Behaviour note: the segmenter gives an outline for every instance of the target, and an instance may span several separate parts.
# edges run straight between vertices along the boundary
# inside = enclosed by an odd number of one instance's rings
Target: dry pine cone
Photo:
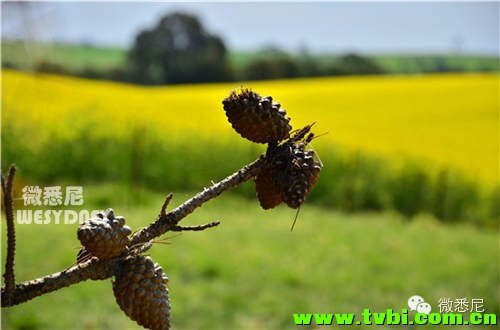
[[[300,145],[293,150],[293,157],[289,165],[285,181],[283,183],[281,190],[281,194],[284,202],[291,208],[297,208],[304,202],[306,198],[311,192],[312,188],[319,178],[319,173],[321,169],[321,163],[314,159],[315,154],[314,150],[305,150],[304,146]]]
[[[257,196],[260,204],[263,209],[270,209],[280,204],[283,200],[281,193],[282,182],[286,179],[284,177],[290,157],[290,148],[288,143],[278,146],[269,146],[267,153],[267,163],[257,175],[255,179],[256,189]]]
[[[150,257],[145,257],[141,255],[134,255],[136,256],[123,260],[115,275],[115,280],[113,283],[113,289],[116,300],[118,304],[125,314],[142,326],[149,329],[158,330],[165,330],[170,328],[170,305],[167,285],[168,279],[159,265],[154,263]]]
[[[269,209],[275,207],[283,201],[291,208],[298,208],[301,204],[305,202],[306,197],[311,193],[313,187],[318,179],[322,164],[314,158],[315,154],[314,150],[306,150],[307,145],[313,137],[311,133],[305,141],[297,143],[297,139],[291,138],[284,143],[278,146],[269,145],[267,153],[267,163],[255,179],[257,196],[260,204],[263,209]],[[309,130],[310,126],[303,129],[299,134],[305,135]]]
[[[271,166],[267,166],[262,169],[255,179],[256,189],[258,199],[260,204],[263,209],[269,209],[273,208],[278,205],[283,201],[281,195],[279,187],[274,181],[273,176],[275,172]]]
[[[289,133],[291,129],[289,122],[290,118],[286,116],[286,111],[280,108],[280,104],[276,102],[272,102],[272,96],[262,97],[258,94],[243,88],[239,94],[233,91],[227,98],[223,100],[223,105],[228,119],[234,129],[243,137],[257,143],[269,143],[283,140],[289,137]]]
[[[105,214],[99,213],[97,217],[86,220],[79,228],[77,234],[80,241],[87,252],[91,255],[103,260],[109,259],[118,256],[127,251],[130,240],[128,236],[131,234],[131,228],[125,225],[125,218],[118,216],[116,218],[112,209],[108,209]],[[82,256],[83,250],[81,250],[77,258],[79,260],[85,259],[85,255]]]

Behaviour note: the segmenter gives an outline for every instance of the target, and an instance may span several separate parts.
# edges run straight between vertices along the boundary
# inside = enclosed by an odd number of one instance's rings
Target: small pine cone
[[[282,185],[281,194],[283,200],[290,208],[297,208],[304,202],[306,198],[311,192],[314,185],[317,181],[319,177],[319,173],[322,167],[321,163],[314,159],[315,154],[314,150],[305,150],[305,145],[300,145],[294,147],[293,154],[293,158],[289,164],[287,171],[286,179]]]
[[[125,314],[140,325],[146,328],[156,330],[165,330],[170,328],[170,305],[167,286],[168,280],[161,267],[157,264],[149,257],[145,257],[141,255],[136,255],[133,257],[123,260],[115,274],[115,280],[113,283],[113,289],[116,300],[118,304]]]
[[[115,216],[112,209],[108,209],[106,214],[99,213],[97,217],[86,220],[79,228],[77,232],[78,238],[86,250],[91,256],[95,256],[103,260],[109,259],[118,256],[127,251],[130,240],[128,236],[131,234],[131,228],[125,225],[125,219],[119,216]],[[83,254],[83,252],[79,252],[79,256],[77,256],[77,260],[81,260],[88,256]]]
[[[288,143],[277,146],[269,145],[267,152],[268,159],[267,163],[257,175],[255,179],[257,196],[260,204],[263,209],[270,209],[280,204],[283,200],[281,194],[281,190],[286,181],[286,170],[290,159],[291,149]]]
[[[234,129],[243,137],[257,143],[269,143],[283,140],[289,137],[289,133],[291,129],[289,122],[290,118],[286,116],[286,111],[280,108],[280,104],[276,102],[272,102],[272,96],[262,97],[258,94],[246,89],[242,89],[238,95],[234,90],[223,102],[223,106],[229,121]]]
[[[260,204],[263,209],[269,209],[273,208],[281,203],[282,199],[280,191],[279,186],[275,184],[275,180],[273,178],[273,172],[274,172],[272,167],[267,166],[261,170],[259,174],[255,177],[256,190],[257,196]]]

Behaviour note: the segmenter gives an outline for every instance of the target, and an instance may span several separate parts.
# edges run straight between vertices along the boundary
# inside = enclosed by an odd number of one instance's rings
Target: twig
[[[166,215],[166,209],[171,200],[173,196],[173,193],[169,193],[166,198],[162,206],[160,213],[160,217],[165,217]]]
[[[166,213],[166,205],[171,197],[167,196],[167,200],[162,207],[159,218],[147,227],[142,229],[135,233],[132,237],[130,246],[141,246],[144,250],[150,247],[150,241],[156,237],[160,236],[167,232],[178,228],[177,223],[196,209],[209,200],[218,196],[225,191],[237,186],[247,181],[255,176],[265,163],[265,158],[262,156],[253,162],[219,182],[204,190],[170,212]],[[120,258],[104,261],[94,258],[90,260],[79,264],[64,271],[26,282],[16,285],[12,295],[12,300],[8,301],[6,287],[2,287],[1,292],[2,307],[8,307],[19,304],[39,296],[89,279],[100,280],[113,276],[113,270]],[[198,226],[207,228],[216,226],[215,222],[210,224]],[[180,227],[181,228],[194,228],[192,227]]]
[[[131,255],[140,254],[145,252],[151,248],[154,242],[152,239],[151,241],[144,243],[140,243],[130,247],[130,250],[128,254]]]
[[[13,214],[13,195],[12,197],[13,182],[16,170],[15,165],[11,165],[7,179],[2,175],[1,178],[2,187],[4,195],[4,209],[7,225],[7,252],[5,270],[4,276],[5,280],[5,287],[6,293],[4,298],[2,293],[2,302],[5,298],[6,303],[10,303],[14,294],[15,282],[14,264],[15,250],[15,226]]]
[[[178,225],[172,228],[172,231],[200,231],[217,226],[221,223],[219,221],[215,221],[215,222],[208,223],[203,225],[193,226],[184,227],[182,226],[178,226]]]
[[[178,222],[194,211],[198,207],[207,201],[218,196],[223,192],[237,186],[242,183],[254,177],[265,163],[265,156],[261,157],[221,181],[202,191],[173,210],[163,216],[160,216],[157,220],[147,227],[140,230],[134,234],[131,241],[135,244],[148,241],[154,238],[162,235],[166,232],[176,227]]]

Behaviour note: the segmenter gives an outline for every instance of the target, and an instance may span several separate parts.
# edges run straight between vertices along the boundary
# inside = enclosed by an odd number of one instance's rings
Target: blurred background
[[[315,134],[328,133],[312,142],[324,165],[319,182],[301,209],[294,232],[289,231],[296,211],[281,206],[269,211],[261,210],[255,197],[255,186],[251,181],[207,204],[184,221],[192,225],[221,219],[220,227],[201,233],[166,234],[169,245],[156,244],[149,253],[169,274],[174,329],[269,329],[294,328],[293,313],[360,313],[367,307],[374,311],[407,308],[408,297],[419,294],[438,312],[439,298],[483,299],[486,312],[500,314],[498,227],[500,215],[499,154],[499,4],[495,2],[321,2],[185,3],[161,2],[2,2],[2,124],[1,167],[4,172],[12,162],[19,166],[15,193],[17,209],[37,209],[23,204],[22,189],[26,186],[83,186],[85,210],[113,208],[136,230],[156,218],[164,196],[172,190],[174,206],[257,158],[266,148],[240,138],[226,121],[221,101],[234,89],[246,86],[283,104],[295,130],[315,121]],[[109,281],[83,283],[2,311],[3,329],[138,329],[116,306]],[[73,265],[77,251],[76,224],[17,225],[18,246],[16,264],[17,281],[26,281]]]

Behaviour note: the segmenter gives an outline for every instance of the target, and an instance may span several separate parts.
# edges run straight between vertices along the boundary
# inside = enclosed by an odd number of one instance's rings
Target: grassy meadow
[[[16,67],[31,70],[42,63],[49,63],[60,66],[68,70],[68,72],[74,72],[90,68],[97,70],[105,70],[118,68],[126,62],[126,54],[124,50],[119,48],[105,47],[101,47],[89,45],[82,45],[78,46],[66,44],[33,43],[14,41],[8,41],[2,40],[2,61]]]
[[[308,204],[302,208],[298,222],[293,232],[289,230],[295,211],[282,206],[270,211],[261,210],[256,201],[225,193],[219,199],[211,201],[184,220],[186,225],[199,224],[218,219],[222,222],[220,226],[204,232],[189,232],[165,235],[170,245],[157,244],[148,252],[154,260],[162,265],[169,278],[173,329],[293,329],[293,313],[356,313],[358,318],[365,307],[380,313],[391,307],[396,311],[407,307],[407,299],[414,294],[422,295],[436,311],[439,298],[482,298],[489,313],[500,314],[497,264],[492,253],[498,243],[498,235],[492,231],[479,230],[467,225],[446,225],[430,217],[420,216],[410,223],[394,213],[348,215]],[[2,329],[140,329],[123,314],[114,301],[110,280],[84,282],[38,298],[19,306],[2,309]],[[76,238],[76,225],[18,225],[16,267],[18,282],[61,270],[73,264],[79,243]],[[136,229],[155,219],[164,196],[147,190],[109,184],[84,186],[85,207],[92,209],[113,205],[116,213],[125,216],[132,229]],[[173,208],[195,192],[177,192],[172,203]],[[446,329],[446,326],[426,326],[425,329]],[[458,329],[478,328],[465,326]]]

